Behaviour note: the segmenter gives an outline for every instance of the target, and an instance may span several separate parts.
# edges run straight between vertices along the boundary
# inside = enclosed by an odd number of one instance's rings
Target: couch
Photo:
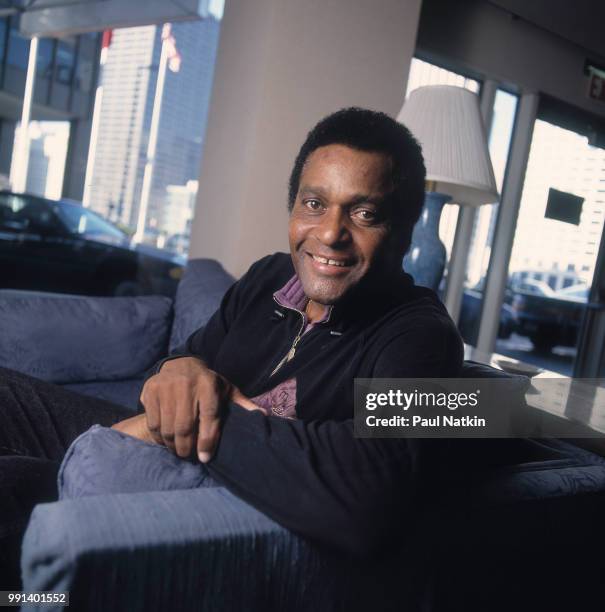
[[[406,538],[378,560],[348,559],[295,535],[215,483],[192,490],[121,493],[41,504],[34,509],[23,543],[22,570],[25,591],[70,591],[70,607],[79,610],[414,610],[605,609],[600,565],[590,561],[589,548],[601,553],[605,539],[602,523],[605,509],[605,459],[559,440],[427,440],[422,492],[414,513],[401,519],[407,523]],[[175,348],[208,319],[233,279],[213,260],[190,261],[174,301],[158,296],[131,298],[83,298],[0,290],[0,364],[61,384],[73,390],[115,401],[135,410],[144,372],[157,360]],[[501,377],[507,374],[480,364],[465,363],[465,376]]]

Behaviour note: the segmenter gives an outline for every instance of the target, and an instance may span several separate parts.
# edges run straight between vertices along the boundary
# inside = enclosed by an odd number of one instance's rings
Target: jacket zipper
[[[284,364],[288,362],[294,357],[296,350],[297,345],[303,335],[303,331],[305,327],[305,321],[306,323],[305,315],[302,311],[289,307],[281,305],[273,295],[274,301],[280,306],[296,312],[301,315],[302,323],[300,328],[289,350],[285,356],[281,359],[270,375],[271,378]]]

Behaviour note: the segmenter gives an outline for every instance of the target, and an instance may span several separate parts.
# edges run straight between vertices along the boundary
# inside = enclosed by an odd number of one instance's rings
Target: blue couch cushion
[[[59,383],[118,380],[138,377],[166,354],[172,314],[172,301],[164,296],[148,296],[132,298],[69,296],[56,296],[14,291],[0,295],[0,366],[10,368],[50,382]]]
[[[69,383],[62,386],[68,390],[85,395],[95,397],[129,408],[135,413],[138,411],[138,400],[140,396],[144,380],[144,377],[134,379],[111,381],[100,381],[77,383]]]
[[[146,442],[130,436],[116,430],[98,425],[93,425],[90,429],[80,435],[70,446],[62,462],[58,477],[59,499],[65,499],[116,493],[132,493],[148,491],[170,490],[217,486],[216,482],[211,478],[205,465],[196,460],[191,461],[180,458],[166,447]]]
[[[183,345],[189,336],[195,331],[204,325],[218,308],[224,294],[234,281],[233,277],[226,272],[219,262],[211,259],[195,259],[188,262],[185,273],[179,284],[175,300],[175,315],[170,339],[169,352]]]

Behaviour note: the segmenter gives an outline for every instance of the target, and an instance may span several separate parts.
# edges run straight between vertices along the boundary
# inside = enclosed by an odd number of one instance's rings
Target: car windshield
[[[126,234],[110,223],[98,215],[78,205],[62,202],[55,207],[55,211],[67,228],[70,233],[79,234],[96,240],[107,241],[114,243],[122,242],[127,238]]]

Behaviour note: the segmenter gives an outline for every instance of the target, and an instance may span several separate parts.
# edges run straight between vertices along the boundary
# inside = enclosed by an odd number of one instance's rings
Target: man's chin
[[[303,288],[307,297],[315,302],[326,306],[333,305],[342,300],[348,292],[349,286],[340,284],[336,287],[331,283],[309,283],[307,286],[303,281]]]

